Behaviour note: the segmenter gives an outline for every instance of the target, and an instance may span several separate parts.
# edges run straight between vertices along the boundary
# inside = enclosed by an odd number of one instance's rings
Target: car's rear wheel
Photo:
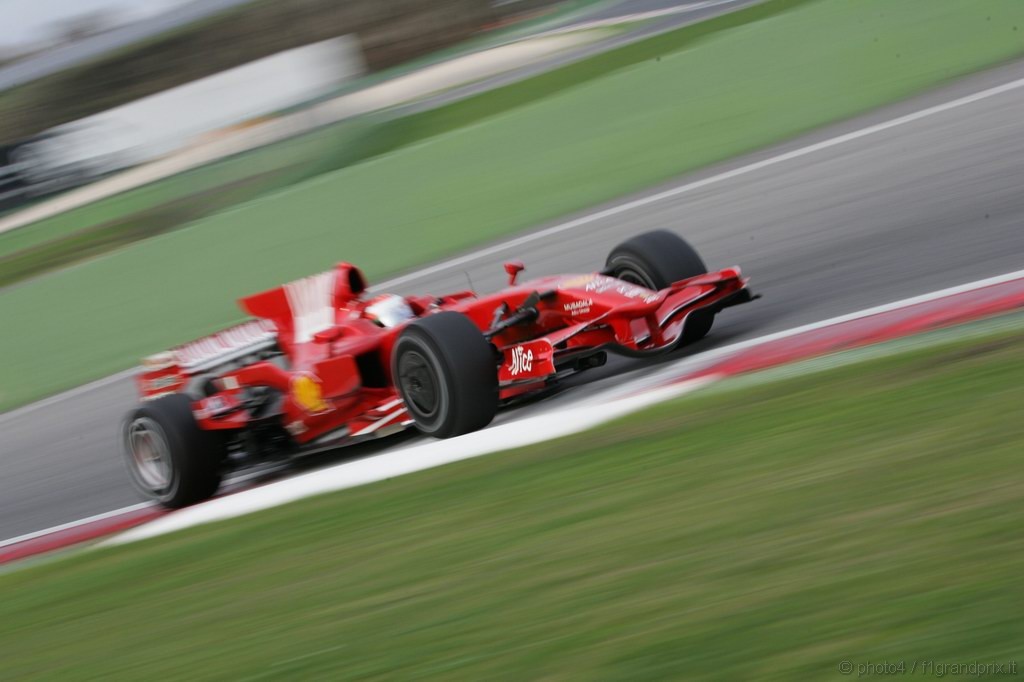
[[[658,230],[637,235],[620,244],[611,251],[606,262],[606,269],[613,277],[653,290],[663,289],[677,281],[707,273],[707,267],[695,249],[686,241],[674,233],[664,230]],[[688,317],[683,334],[683,342],[688,343],[704,337],[710,331],[715,314],[708,310],[697,310]]]
[[[392,372],[395,384],[417,428],[425,434],[440,438],[452,437],[480,429],[490,423],[496,413],[498,401],[497,366],[494,350],[475,325],[464,315],[449,311],[434,314],[417,320],[403,330],[394,348],[392,356]]]
[[[218,434],[202,430],[196,422],[191,409],[192,400],[185,394],[173,394],[150,401],[129,414],[123,429],[124,455],[129,474],[135,487],[146,496],[167,507],[176,508],[199,502],[212,496],[220,486],[222,465],[225,457],[225,446]]]

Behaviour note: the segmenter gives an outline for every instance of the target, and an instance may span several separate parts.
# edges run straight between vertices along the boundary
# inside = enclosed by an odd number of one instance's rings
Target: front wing
[[[749,279],[742,276],[738,266],[677,282],[651,296],[612,310],[598,318],[565,327],[539,338],[510,345],[501,349],[503,357],[499,370],[499,385],[504,389],[537,384],[552,378],[567,366],[578,368],[587,366],[587,359],[608,352],[633,357],[648,357],[671,352],[683,342],[685,325],[689,316],[698,311],[709,310],[715,313],[727,307],[741,304],[755,299],[747,287]]]

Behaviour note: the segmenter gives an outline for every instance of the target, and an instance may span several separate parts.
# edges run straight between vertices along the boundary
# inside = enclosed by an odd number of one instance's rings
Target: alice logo
[[[533,354],[532,350],[526,350],[521,346],[517,346],[512,350],[512,354],[510,366],[510,371],[511,375],[515,376],[525,372],[530,372],[532,369]]]

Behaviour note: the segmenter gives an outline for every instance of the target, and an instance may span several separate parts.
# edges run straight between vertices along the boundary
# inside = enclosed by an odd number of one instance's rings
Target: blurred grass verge
[[[1019,530],[1024,520],[1024,425],[1017,417],[1024,398],[1024,334],[1017,330],[957,341],[780,381],[684,398],[575,437],[431,470],[128,546],[89,552],[0,576],[0,636],[5,674],[13,678],[233,678],[329,677],[333,679],[800,679],[832,677],[840,660],[1006,661],[1022,657],[1019,610],[1024,552]]]
[[[301,182],[325,171],[320,162],[326,150],[343,149],[355,144],[371,124],[368,117],[343,122],[302,136],[237,155],[139,187],[0,235],[0,287],[112,250],[127,243],[180,227],[217,212]],[[111,226],[124,226],[122,240],[112,243],[102,237],[101,231]],[[155,222],[163,227],[156,231],[149,225]]]
[[[214,330],[238,318],[236,297],[323,269],[341,258],[360,264],[372,278],[400,271],[645,187],[691,169],[740,154],[891,101],[1024,52],[1024,3],[993,0],[981,12],[973,1],[770,0],[764,4],[675,31],[442,109],[381,123],[331,145],[329,132],[304,168],[316,177],[77,265],[3,289],[0,316],[7,328],[0,338],[0,410],[133,366],[142,355]]]

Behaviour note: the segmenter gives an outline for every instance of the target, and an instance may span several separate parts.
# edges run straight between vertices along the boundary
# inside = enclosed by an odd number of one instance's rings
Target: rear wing
[[[274,347],[277,339],[276,330],[271,322],[264,320],[251,320],[208,336],[144,358],[142,362],[143,372],[136,377],[140,393],[144,401],[184,390],[193,376],[227,364],[242,357]]]
[[[263,319],[249,321],[177,347],[171,351],[175,356],[176,363],[184,370],[191,374],[204,371],[258,351],[272,347],[276,341],[276,330],[272,322]]]
[[[343,262],[337,264],[332,270],[299,279],[269,290],[239,299],[240,308],[251,315],[270,321],[276,329],[278,342],[283,350],[290,355],[295,345],[311,341],[317,333],[336,325],[336,311],[359,297],[366,289],[365,279],[356,266]]]
[[[366,288],[365,280],[359,269],[348,263],[339,263],[332,270],[295,281],[239,300],[241,309],[257,318],[146,358],[142,361],[143,373],[136,378],[144,400],[187,389],[190,377],[222,366],[251,354],[276,346],[289,355],[296,344],[310,341],[316,333],[335,325],[335,309],[357,298]]]

